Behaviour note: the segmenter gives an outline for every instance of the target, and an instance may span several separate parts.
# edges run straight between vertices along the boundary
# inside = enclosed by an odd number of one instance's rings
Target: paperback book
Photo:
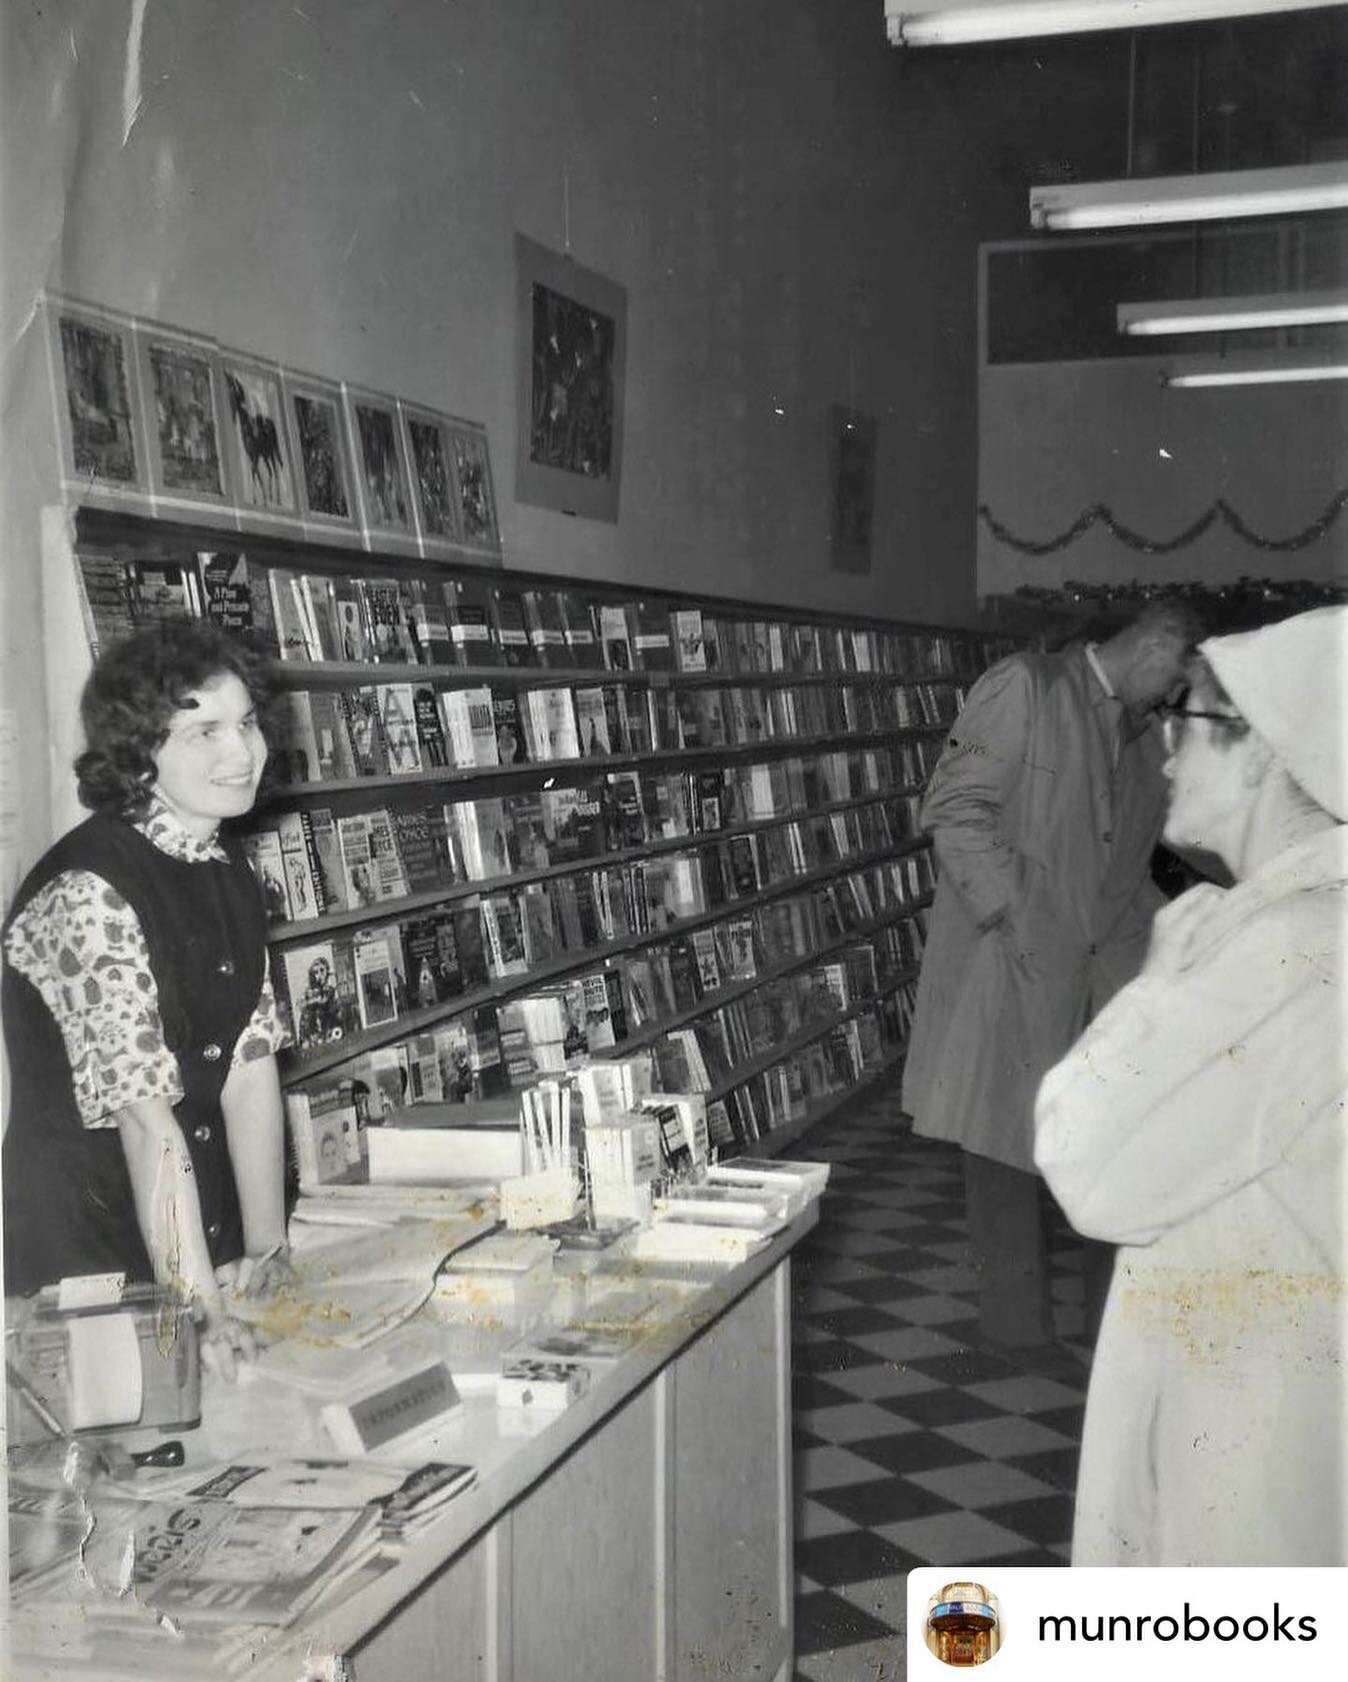
[[[405,984],[401,943],[398,937],[398,929],[396,924],[390,928],[361,929],[357,932],[354,942],[354,966],[362,1027],[370,1029],[382,1026],[397,1019],[405,1004]]]
[[[380,726],[388,759],[389,774],[396,775],[419,773],[423,768],[415,708],[413,686],[409,683],[390,683],[377,686]]]

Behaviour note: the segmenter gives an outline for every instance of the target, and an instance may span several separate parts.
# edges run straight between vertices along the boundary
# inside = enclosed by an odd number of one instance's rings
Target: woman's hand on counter
[[[254,1299],[280,1291],[295,1284],[297,1277],[292,1261],[288,1244],[280,1243],[256,1255],[247,1254],[240,1259],[232,1283],[234,1290],[245,1297]]]
[[[199,1296],[194,1302],[194,1311],[198,1319],[202,1361],[209,1370],[227,1382],[234,1382],[240,1362],[251,1362],[256,1358],[257,1348],[254,1332],[246,1323],[229,1313],[221,1296],[217,1293],[211,1297]]]

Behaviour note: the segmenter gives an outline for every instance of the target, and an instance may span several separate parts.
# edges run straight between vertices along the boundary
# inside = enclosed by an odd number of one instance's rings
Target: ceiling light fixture
[[[1030,189],[1030,221],[1035,228],[1055,230],[1127,227],[1282,214],[1296,214],[1348,208],[1348,160],[1269,169],[1201,173],[1195,175],[1130,178],[1096,183],[1040,185]]]
[[[1162,383],[1170,387],[1184,389],[1296,383],[1315,383],[1348,379],[1348,360],[1322,356],[1296,359],[1275,356],[1228,361],[1194,359],[1176,363],[1162,378]]]
[[[1157,336],[1173,334],[1238,331],[1342,323],[1348,323],[1348,288],[1250,296],[1216,296],[1208,298],[1121,303],[1117,307],[1117,331],[1127,336]]]
[[[1212,21],[1289,10],[1288,0],[885,0],[887,36],[892,45],[914,47],[945,46],[1050,35]],[[1315,10],[1342,0],[1292,0],[1296,9]]]

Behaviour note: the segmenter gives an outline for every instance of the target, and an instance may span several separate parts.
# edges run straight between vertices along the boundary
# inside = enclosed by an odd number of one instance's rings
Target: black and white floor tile
[[[796,1682],[887,1682],[903,1675],[906,1571],[915,1566],[1065,1565],[1069,1552],[1074,1482],[1085,1396],[1088,1352],[1083,1344],[1079,1245],[1065,1225],[1055,1224],[1052,1250],[1058,1343],[1050,1350],[1014,1357],[979,1344],[976,1281],[968,1246],[959,1150],[913,1136],[892,1083],[809,1132],[790,1153],[833,1164],[818,1226],[793,1257],[793,1384],[795,1443]]]

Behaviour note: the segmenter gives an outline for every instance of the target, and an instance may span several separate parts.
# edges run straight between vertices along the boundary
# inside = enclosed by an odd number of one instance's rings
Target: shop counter
[[[467,1461],[479,1476],[421,1536],[384,1561],[381,1573],[339,1584],[289,1628],[205,1633],[187,1621],[177,1635],[155,1627],[148,1615],[109,1629],[77,1603],[13,1617],[6,1676],[21,1682],[88,1676],[115,1682],[219,1682],[237,1673],[252,1682],[304,1682],[323,1677],[360,1682],[683,1682],[720,1676],[788,1679],[791,1673],[793,1603],[790,1366],[790,1252],[818,1218],[812,1203],[760,1251],[729,1271],[608,1262],[586,1279],[558,1279],[559,1294],[641,1304],[641,1336],[616,1361],[596,1369],[588,1391],[552,1417],[497,1408],[482,1347],[469,1362],[454,1353],[493,1334],[472,1326],[425,1328],[427,1337],[444,1336],[450,1366],[464,1377],[465,1404],[440,1434],[419,1440],[409,1460]],[[333,1452],[319,1437],[304,1445],[285,1435],[265,1383],[210,1390],[208,1429],[189,1435],[189,1456],[203,1464],[252,1456]],[[498,1344],[516,1333],[497,1327]]]

